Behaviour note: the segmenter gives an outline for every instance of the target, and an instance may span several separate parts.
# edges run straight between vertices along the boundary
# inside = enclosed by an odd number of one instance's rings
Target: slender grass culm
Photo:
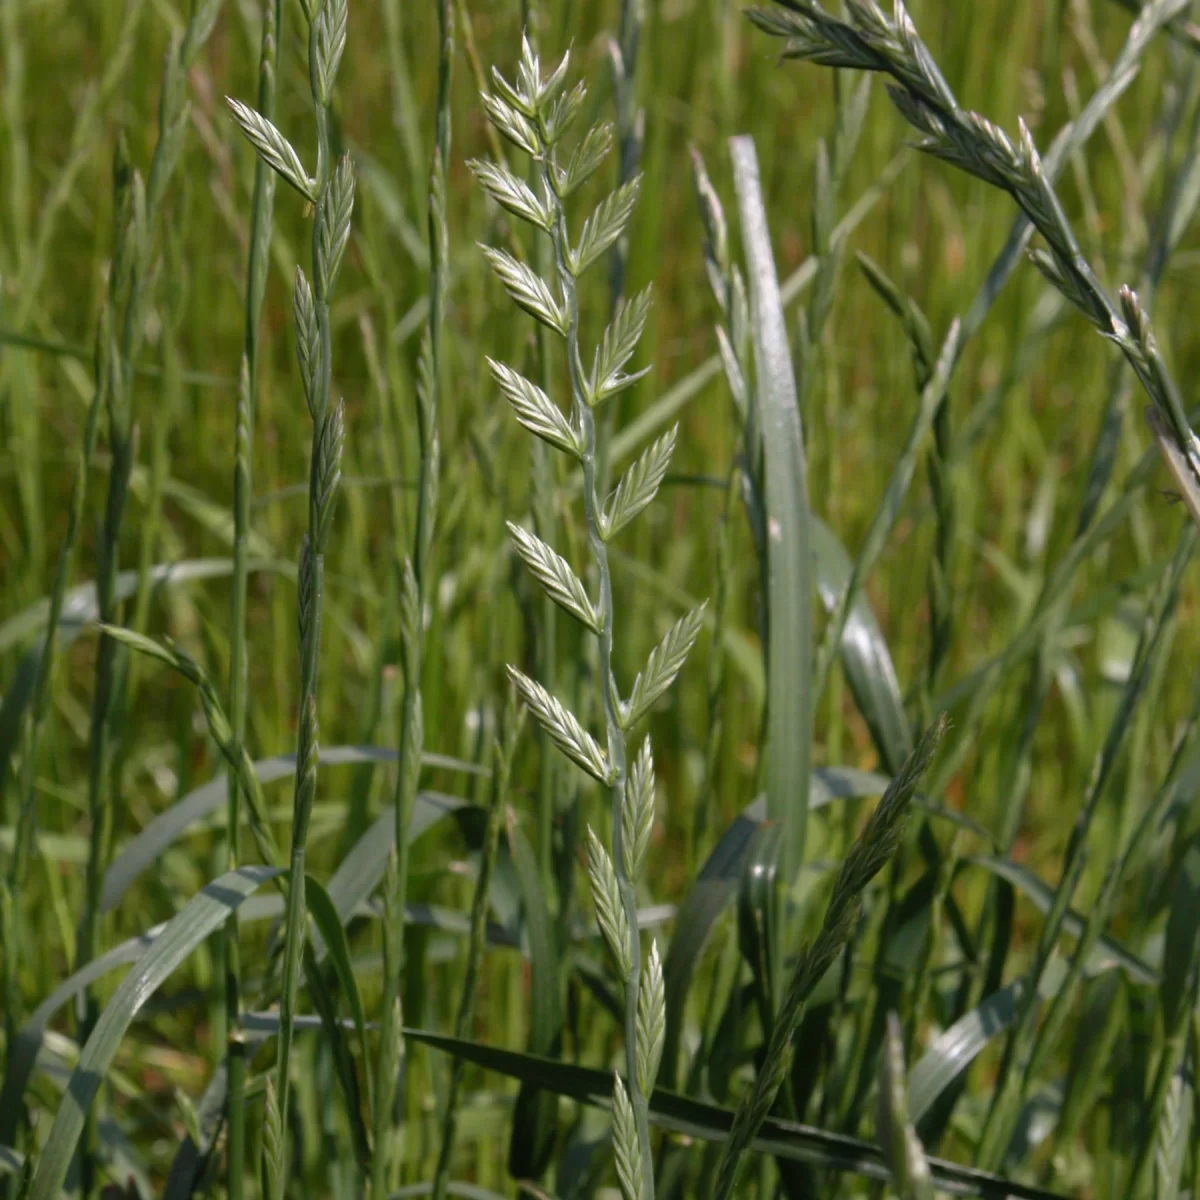
[[[408,546],[403,543],[401,528],[394,530],[400,567],[401,649],[404,681],[399,740],[400,756],[393,799],[395,868],[385,881],[385,906],[396,918],[387,924],[385,940],[385,969],[380,1028],[381,1061],[373,1115],[374,1143],[371,1171],[371,1197],[381,1200],[388,1194],[388,1163],[396,1100],[402,1027],[400,1003],[404,955],[404,922],[409,870],[408,831],[417,795],[424,741],[424,709],[422,691],[425,634],[424,615],[431,593],[431,559],[437,510],[440,453],[438,427],[445,367],[443,347],[449,252],[446,206],[446,171],[451,145],[450,90],[454,50],[454,20],[452,0],[438,0],[438,87],[435,114],[435,138],[428,193],[429,314],[419,352],[417,370],[417,424],[419,456],[416,517]]]
[[[548,595],[598,640],[604,744],[600,745],[573,714],[540,683],[509,667],[520,696],[557,748],[610,791],[611,854],[592,828],[588,829],[588,873],[600,928],[624,991],[625,1072],[613,1076],[613,1133],[617,1173],[625,1200],[653,1200],[654,1184],[647,1098],[657,1072],[666,1027],[662,967],[653,942],[643,969],[635,894],[654,824],[654,770],[648,738],[631,768],[627,762],[627,733],[676,677],[701,628],[702,607],[689,612],[667,631],[623,700],[614,674],[614,607],[607,543],[653,500],[668,466],[675,441],[675,429],[655,442],[627,471],[606,503],[600,493],[595,409],[632,384],[642,373],[626,372],[650,312],[647,291],[618,306],[586,372],[580,340],[579,278],[619,239],[630,219],[640,180],[635,176],[600,203],[571,242],[565,201],[596,172],[612,144],[611,128],[603,124],[587,131],[564,161],[559,159],[563,140],[584,105],[585,86],[566,87],[569,54],[546,77],[528,39],[523,40],[515,87],[493,68],[494,91],[482,98],[489,118],[502,135],[534,159],[534,187],[494,161],[471,164],[486,192],[506,210],[551,240],[556,271],[547,281],[503,250],[484,248],[491,267],[515,303],[556,336],[564,345],[570,388],[569,416],[543,390],[507,365],[489,360],[496,381],[524,428],[581,464],[588,543],[600,591],[595,602],[570,564],[542,539],[512,523],[509,527],[515,550]]]
[[[480,865],[472,900],[466,969],[455,1019],[455,1036],[460,1039],[469,1038],[476,1009],[486,942],[486,927],[490,888],[499,848],[499,833],[506,814],[512,765],[526,711],[517,707],[514,690],[510,694],[493,747],[493,770],[486,828],[480,854]],[[444,1200],[447,1196],[466,1065],[462,1058],[454,1058],[441,1125],[441,1137],[433,1185],[433,1200]]]
[[[251,524],[253,443],[259,356],[259,327],[269,261],[276,174],[261,156],[256,156],[250,223],[250,239],[247,267],[242,365],[235,414],[235,453],[233,499],[234,541],[230,645],[229,712],[235,755],[239,757],[245,739],[248,691],[247,614],[248,565]],[[240,1025],[242,978],[238,940],[238,919],[235,913],[228,921],[222,938],[224,1011],[229,1081],[228,1089],[226,1175],[229,1200],[240,1200],[244,1193],[246,1048]],[[274,121],[276,88],[276,54],[281,34],[282,0],[267,0],[263,7],[257,110],[267,121]],[[237,766],[231,764],[228,772],[227,823],[224,870],[240,866],[241,791]]]
[[[24,733],[13,842],[6,870],[0,881],[0,971],[2,975],[6,1057],[12,1053],[24,1011],[18,975],[26,938],[22,922],[18,916],[18,902],[26,887],[36,834],[36,775],[44,726],[47,721],[60,622],[87,496],[88,478],[108,386],[109,316],[114,304],[120,304],[123,281],[119,271],[111,271],[108,296],[97,327],[93,368],[93,390],[78,454],[67,527],[61,545]],[[121,214],[130,179],[120,151],[114,165],[114,210]],[[0,1144],[18,1143],[17,1113],[0,1114]],[[126,240],[132,232],[130,223],[117,225],[113,264],[129,261]],[[0,1183],[0,1196],[8,1197],[8,1182]]]
[[[127,210],[117,218],[129,224],[125,262],[119,264],[124,292],[120,305],[111,307],[108,326],[110,341],[105,357],[110,375],[105,391],[108,449],[111,459],[103,517],[96,543],[97,612],[102,622],[118,623],[122,607],[119,589],[121,542],[137,447],[134,407],[136,384],[135,365],[145,340],[154,291],[156,236],[169,185],[179,161],[190,117],[187,93],[187,74],[206,44],[219,14],[221,0],[201,0],[192,6],[187,26],[173,34],[164,61],[156,140],[147,178],[133,170],[127,190]],[[100,949],[100,891],[122,798],[122,755],[119,748],[126,697],[127,661],[116,640],[103,636],[99,644],[89,734],[88,812],[90,823],[85,902],[77,943],[77,967],[93,962]],[[97,1177],[97,1118],[94,1108],[88,1114],[81,1155],[81,1190],[86,1198],[95,1190]],[[96,1000],[90,989],[79,1031],[81,1044],[85,1043],[100,1015]]]
[[[308,528],[301,546],[298,571],[298,604],[301,688],[278,1051],[274,1104],[267,1105],[267,1124],[274,1169],[267,1172],[279,1199],[286,1191],[287,1157],[284,1144],[288,1125],[291,1043],[307,933],[305,894],[306,841],[316,792],[319,755],[318,674],[324,591],[324,557],[339,489],[344,438],[345,402],[330,403],[332,382],[330,300],[349,238],[356,180],[348,157],[332,165],[330,114],[333,87],[345,47],[348,16],[347,0],[302,0],[309,27],[309,78],[317,136],[316,174],[309,177],[292,145],[266,116],[233,99],[228,100],[235,119],[264,162],[313,205],[312,282],[298,267],[293,300],[300,373],[313,429],[309,471]]]

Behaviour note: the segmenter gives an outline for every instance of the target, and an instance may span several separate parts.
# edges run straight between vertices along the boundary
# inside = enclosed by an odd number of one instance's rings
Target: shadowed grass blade
[[[608,1109],[612,1096],[612,1076],[607,1072],[408,1028],[405,1035],[413,1041],[465,1058],[483,1068],[525,1081],[588,1105]],[[861,1140],[770,1117],[764,1121],[753,1146],[759,1152],[886,1182],[890,1176],[877,1147]],[[724,1142],[732,1124],[733,1112],[659,1088],[650,1099],[650,1120],[660,1128],[703,1141]],[[996,1200],[1012,1197],[1022,1200],[1059,1200],[1055,1193],[933,1158],[929,1160],[936,1190],[954,1195],[978,1196]]]

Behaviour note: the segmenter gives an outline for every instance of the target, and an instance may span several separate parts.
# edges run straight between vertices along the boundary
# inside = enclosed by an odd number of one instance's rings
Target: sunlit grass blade
[[[786,897],[803,862],[807,829],[813,707],[813,578],[806,454],[794,373],[753,139],[742,137],[731,141],[734,178],[747,261],[755,371],[755,400],[761,424],[765,470],[767,695],[767,812],[780,830],[779,890],[774,925],[777,941],[770,956],[776,964],[782,963],[787,926]],[[776,980],[773,1005],[782,1002],[781,980]]]

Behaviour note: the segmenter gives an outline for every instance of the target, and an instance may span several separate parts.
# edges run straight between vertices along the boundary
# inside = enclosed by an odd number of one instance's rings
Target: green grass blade
[[[166,850],[224,805],[227,795],[227,777],[218,776],[183,797],[148,823],[114,858],[106,873],[101,896],[101,913],[112,912],[143,872],[155,863]],[[398,756],[394,750],[381,747],[334,746],[323,749],[322,762],[328,766],[394,762]],[[416,837],[447,811],[447,798],[429,792],[416,807],[410,827],[410,837]],[[254,762],[253,769],[260,782],[266,784],[293,776],[296,760],[289,754]],[[430,756],[424,758],[427,765],[474,774],[479,770],[475,765],[442,756]]]
[[[1030,870],[1010,860],[987,856],[978,856],[969,860],[1009,883],[1030,900],[1044,914],[1049,913],[1053,904],[1055,891]],[[1142,958],[1109,936],[1101,936],[1091,965],[1095,970],[1110,963],[1120,966],[1133,981],[1142,984],[1158,985],[1159,973]],[[1063,930],[1074,937],[1080,937],[1084,928],[1084,918],[1073,909],[1067,912],[1063,920]]]
[[[944,1091],[965,1071],[991,1041],[1011,1027],[1020,1010],[1020,998],[1028,984],[1025,979],[1018,979],[993,994],[963,1016],[936,1038],[908,1074],[908,1106],[911,1120],[918,1125]],[[1052,995],[1066,978],[1067,964],[1060,956],[1055,956],[1043,976],[1038,990],[1043,999]]]
[[[214,880],[182,908],[122,982],[97,1021],[83,1051],[34,1172],[29,1200],[57,1200],[85,1123],[85,1117],[128,1028],[137,1012],[199,944],[209,937],[240,904],[259,887],[280,875],[277,870],[260,867],[244,867]]]
[[[507,842],[522,906],[524,932],[528,943],[531,971],[529,1022],[529,1043],[532,1053],[548,1055],[556,1053],[561,1041],[563,1021],[561,1003],[561,961],[555,933],[532,844],[510,810],[506,822]],[[554,1148],[557,1105],[552,1098],[531,1085],[523,1085],[516,1101],[509,1140],[508,1167],[513,1178],[538,1178],[544,1173]]]
[[[664,977],[666,1004],[666,1036],[659,1078],[665,1086],[675,1082],[688,990],[714,924],[734,901],[753,837],[767,816],[766,798],[760,796],[742,811],[718,839],[678,911],[674,933],[664,961]],[[848,768],[834,767],[815,770],[810,781],[810,809],[817,810],[836,800],[882,794],[889,782],[885,777]]]
[[[470,1041],[464,1041],[415,1029],[406,1029],[407,1039],[462,1057],[492,1072],[535,1083],[544,1089],[588,1105],[607,1109],[611,1104],[612,1082],[607,1072]],[[797,1123],[766,1118],[754,1143],[755,1151],[886,1182],[890,1177],[877,1146],[852,1137],[830,1133]],[[658,1088],[650,1099],[650,1119],[657,1127],[702,1141],[723,1142],[728,1135],[733,1119],[733,1111]],[[1024,1200],[1057,1200],[1055,1193],[931,1157],[930,1165],[937,1190],[953,1195],[978,1196],[996,1200],[1012,1197]]]
[[[850,606],[840,640],[841,660],[852,693],[887,771],[897,771],[913,748],[913,739],[892,657],[868,598],[861,591]],[[853,574],[853,563],[837,535],[820,517],[812,513],[810,520],[818,592],[827,614],[832,615]]]
[[[742,136],[730,143],[750,288],[757,400],[765,450],[765,489],[768,569],[766,602],[768,685],[767,716],[767,815],[780,826],[780,883],[776,904],[774,963],[781,963],[786,928],[784,900],[804,859],[812,740],[813,604],[812,558],[804,438],[787,332],[753,140]],[[778,1004],[780,982],[774,983],[774,1003]]]
[[[349,1004],[359,1045],[363,1067],[369,1082],[371,1058],[368,1053],[365,1013],[348,945],[343,919],[326,890],[311,874],[307,880],[306,897],[309,912],[322,939],[343,994]]]

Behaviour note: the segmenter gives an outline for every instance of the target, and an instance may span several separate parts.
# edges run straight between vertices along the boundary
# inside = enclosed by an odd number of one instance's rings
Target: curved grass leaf
[[[33,1012],[18,1033],[9,1056],[0,1095],[0,1138],[14,1136],[19,1104],[32,1073],[39,1063],[49,1025],[54,1016],[89,986],[118,967],[137,962],[167,926],[163,922],[111,949],[62,981]],[[378,911],[364,901],[373,886],[369,861],[361,872],[352,852],[342,865],[350,864],[341,882],[351,878],[358,882],[350,895],[336,875],[322,890],[341,926],[353,917],[378,917]],[[406,923],[464,939],[469,933],[469,918],[457,910],[411,901],[406,907]],[[276,894],[251,896],[239,909],[240,924],[276,920],[284,913],[283,896]],[[461,811],[461,807],[438,807],[430,802],[428,818],[422,817],[419,807],[409,828],[413,841],[440,817]],[[505,927],[489,922],[487,933],[489,946],[520,950],[519,944]],[[329,915],[312,911],[316,925],[310,935],[318,960],[326,954],[325,930]],[[279,1016],[266,1014],[254,1021],[247,1017],[246,1028],[274,1035]],[[385,828],[365,833],[364,840],[376,845],[381,837],[390,846]],[[358,1013],[351,1023],[358,1033]],[[393,813],[385,814],[394,827]],[[347,987],[352,1009],[355,1002]],[[338,978],[346,976],[344,964]]]
[[[991,1040],[1006,1031],[1017,1018],[1028,981],[1023,978],[1014,981],[990,996],[939,1035],[908,1074],[908,1105],[910,1118],[915,1125],[930,1111],[940,1095],[965,1071]],[[1067,962],[1056,955],[1050,962],[1039,984],[1039,997],[1044,1000],[1054,995],[1067,977]]]
[[[101,1014],[83,1050],[34,1172],[28,1200],[58,1200],[88,1111],[125,1034],[136,1013],[197,946],[218,929],[248,896],[281,873],[265,867],[248,866],[229,872],[207,885],[175,916],[123,980]]]
[[[363,834],[329,879],[326,891],[343,924],[349,920],[376,888],[382,878],[394,839],[395,822],[392,810],[387,807]],[[221,1126],[228,1092],[228,1062],[223,1059],[214,1072],[196,1109],[201,1141],[198,1145],[190,1136],[182,1139],[173,1159],[164,1192],[164,1200],[190,1200],[194,1180],[208,1159]],[[422,792],[409,827],[409,844],[444,815],[461,814],[467,806],[460,801],[447,797],[430,797]],[[247,1063],[272,1034],[273,1030],[246,1031]],[[317,930],[312,935],[313,950],[318,963],[325,957],[326,948]]]
[[[140,874],[191,828],[224,806],[227,794],[228,778],[222,774],[189,793],[156,817],[121,850],[106,872],[101,893],[100,912],[105,913],[113,910]],[[322,749],[322,765],[327,766],[397,761],[395,750],[368,746],[334,746]],[[254,763],[255,774],[264,785],[294,775],[295,757],[290,755],[281,755]],[[413,826],[421,831],[428,826],[422,823],[441,815],[449,798],[423,792],[413,813]],[[424,765],[478,775],[480,768],[464,761],[437,755],[424,754]]]
[[[117,967],[138,961],[165,929],[165,924],[160,924],[140,935],[126,941],[95,959],[60,983],[33,1012],[18,1033],[7,1054],[3,1086],[0,1090],[0,1141],[10,1141],[15,1137],[22,1099],[30,1076],[38,1059],[50,1021],[59,1010],[91,984]]]
[[[895,772],[912,750],[913,740],[892,658],[867,596],[861,590],[851,607],[842,633],[840,652],[845,675],[856,704],[866,723],[873,742],[886,769]],[[811,514],[810,526],[818,592],[827,614],[833,614],[853,572],[852,561],[836,534],[819,516]]]
[[[607,1072],[408,1028],[404,1030],[408,1039],[465,1059],[490,1070],[595,1107],[609,1108],[612,1100],[612,1075]],[[758,1152],[886,1182],[891,1178],[878,1148],[868,1142],[787,1121],[766,1118],[752,1147]],[[649,1099],[650,1122],[663,1129],[700,1141],[724,1142],[733,1122],[733,1111],[658,1088]],[[993,1200],[1013,1197],[1022,1200],[1059,1200],[1055,1193],[935,1158],[928,1159],[936,1190],[954,1195],[978,1196]]]
[[[148,582],[151,587],[170,586],[186,583],[223,578],[232,574],[232,560],[224,557],[155,564],[148,571]],[[42,632],[48,616],[49,604],[45,597],[0,624],[0,653],[6,653],[14,649],[26,639]],[[80,627],[98,619],[98,610],[94,580],[71,587],[64,598],[60,629],[65,632],[77,633]],[[128,599],[136,593],[139,583],[139,571],[129,569],[118,576],[114,595],[119,600]],[[294,572],[294,565],[275,560],[256,560],[249,564],[249,571]]]
[[[667,1010],[667,1034],[659,1077],[665,1085],[674,1081],[687,992],[713,926],[734,900],[754,832],[766,818],[766,799],[760,796],[742,811],[717,842],[678,911],[674,934],[664,964]],[[883,794],[890,781],[886,776],[849,767],[816,768],[810,779],[810,811],[816,811],[835,801]],[[915,807],[990,841],[988,832],[961,814],[928,803],[918,796],[912,801]]]
[[[754,833],[766,818],[766,799],[760,796],[743,810],[719,838],[680,908],[664,964],[666,1004],[666,1035],[659,1077],[666,1084],[674,1081],[687,992],[714,924],[735,899]],[[815,810],[836,799],[882,794],[889,782],[886,778],[850,768],[827,768],[814,771],[810,786],[810,807]]]
[[[22,717],[31,697],[41,652],[40,642],[26,651],[0,702],[0,763],[8,762],[16,745]],[[152,588],[229,576],[233,568],[232,559],[197,559],[152,566],[146,574]],[[94,581],[75,586],[66,593],[58,631],[60,655],[72,643],[83,627],[97,619],[98,611]],[[13,649],[27,638],[40,634],[45,627],[49,609],[48,600],[44,598],[0,624],[0,655]],[[118,575],[114,594],[117,600],[127,599],[136,593],[139,585],[139,571],[129,570]],[[248,570],[294,575],[295,564],[273,560],[258,560],[248,564]]]

